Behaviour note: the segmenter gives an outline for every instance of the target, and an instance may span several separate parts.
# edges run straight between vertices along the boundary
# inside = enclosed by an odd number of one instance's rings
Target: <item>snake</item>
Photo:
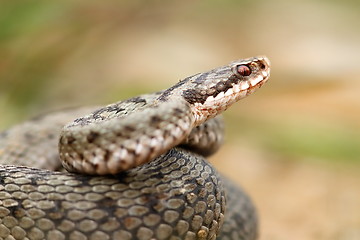
[[[258,219],[256,209],[250,198],[242,188],[217,172],[206,158],[218,150],[223,141],[224,124],[220,113],[239,100],[251,94],[268,80],[270,73],[270,62],[264,55],[235,61],[226,65],[185,78],[166,90],[142,95],[101,107],[87,107],[68,109],[39,116],[12,127],[0,133],[0,239],[125,239],[173,239],[240,239],[249,240],[258,238]]]

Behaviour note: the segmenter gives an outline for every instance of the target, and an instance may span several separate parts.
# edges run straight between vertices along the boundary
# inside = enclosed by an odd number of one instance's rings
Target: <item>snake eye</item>
[[[239,75],[240,74],[242,76],[249,76],[251,74],[251,70],[248,66],[244,65],[240,65],[236,67],[236,69]]]

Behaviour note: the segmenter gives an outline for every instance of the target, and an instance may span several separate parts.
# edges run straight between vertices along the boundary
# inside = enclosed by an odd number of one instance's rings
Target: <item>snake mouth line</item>
[[[268,81],[270,74],[270,64],[269,60],[265,57],[257,57],[244,65],[255,63],[258,65],[257,69],[256,77],[253,77],[247,80],[241,80],[230,88],[225,91],[221,92],[215,96],[210,96],[202,103],[195,103],[194,106],[193,111],[195,118],[195,124],[200,124],[210,118],[211,118],[224,111],[230,106],[234,103],[241,99],[246,97],[254,92],[264,84]]]
[[[260,87],[268,80],[269,76],[268,72],[264,71],[258,77],[253,80],[251,80],[240,82],[227,90],[224,92],[219,93],[216,97],[211,96],[210,95],[202,105],[207,106],[213,104],[218,101],[221,103],[226,104],[230,104],[232,103],[231,99],[234,99],[236,101],[250,94],[255,90]]]
[[[227,90],[226,93],[222,92],[215,97],[209,97],[203,104],[199,103],[195,103],[193,111],[195,118],[195,125],[197,125],[210,118],[211,118],[224,111],[233,103],[241,99],[246,97],[251,94],[263,85],[268,79],[268,77],[264,77],[262,80],[258,81],[255,85],[251,85],[247,83],[248,87],[244,89],[240,89],[239,85],[237,85],[237,89],[232,88]]]
[[[262,71],[258,78],[252,81],[250,80],[249,88],[247,90],[247,94],[245,95],[248,95],[255,91],[255,90],[259,88],[263,85],[268,81],[270,75],[269,71]]]

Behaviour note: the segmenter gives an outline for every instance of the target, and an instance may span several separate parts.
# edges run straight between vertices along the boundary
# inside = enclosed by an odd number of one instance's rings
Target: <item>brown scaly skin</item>
[[[127,239],[218,239],[219,231],[225,221],[221,239],[255,239],[257,230],[256,213],[251,202],[245,194],[230,182],[226,180],[227,187],[231,192],[229,203],[236,206],[228,206],[226,211],[223,182],[214,168],[202,157],[193,153],[180,149],[175,148],[153,161],[117,176],[102,176],[97,177],[14,166],[0,166],[0,221],[0,237],[4,239],[11,236],[21,239]]]
[[[238,239],[251,240],[257,238],[257,220],[255,208],[244,192],[229,181],[220,177],[210,164],[196,152],[207,156],[217,150],[222,141],[223,124],[220,118],[211,119],[234,102],[250,94],[267,80],[269,73],[269,64],[267,58],[262,57],[236,61],[226,66],[187,78],[167,90],[154,94],[144,95],[106,106],[95,111],[91,108],[79,110],[75,109],[42,116],[14,127],[0,134],[0,165],[0,197],[0,239],[179,239]],[[110,142],[116,137],[122,136],[125,140],[138,139],[128,145],[120,141],[118,145],[133,155],[133,160],[126,163],[127,167],[114,165],[114,172],[123,171],[115,175],[93,176],[43,170],[37,168],[59,169],[59,156],[56,151],[57,137],[63,124],[72,118],[90,110],[94,112],[84,117],[80,117],[67,127],[85,128],[89,130],[83,136],[86,142],[91,144],[85,148],[90,149],[104,141],[103,133],[110,133]],[[146,142],[144,137],[149,139],[153,149],[140,153],[151,159],[157,155],[156,159],[144,165],[128,169],[144,162],[136,158],[136,147],[133,143]],[[127,124],[120,123],[120,132],[111,132],[113,125],[88,126],[95,123],[124,117]],[[76,142],[71,148],[82,148],[75,137],[76,133],[71,133],[66,138],[62,137],[60,143]],[[98,172],[104,174],[112,165],[102,168],[96,167],[94,172],[85,163],[86,172],[92,174]],[[192,152],[178,148],[165,149],[180,143]],[[100,148],[94,152],[104,151],[107,159],[110,149],[105,150]],[[10,164],[21,165],[29,165],[34,168],[15,166],[5,166]],[[139,125],[143,125],[145,132],[137,131]],[[76,154],[85,156],[90,153],[80,151]],[[203,81],[208,81],[208,88],[204,89]],[[229,193],[227,197],[227,205],[225,199],[225,189]],[[98,161],[98,154],[91,157]],[[190,83],[192,88],[183,88]],[[163,116],[173,116],[164,120]],[[60,156],[68,153],[60,152]],[[71,170],[77,169],[68,166]]]

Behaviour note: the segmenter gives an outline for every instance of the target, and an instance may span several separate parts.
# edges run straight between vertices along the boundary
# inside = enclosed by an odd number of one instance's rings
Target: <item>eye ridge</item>
[[[236,68],[237,73],[242,76],[249,76],[251,73],[252,72],[250,67],[246,65],[242,64],[240,66],[239,64]]]

